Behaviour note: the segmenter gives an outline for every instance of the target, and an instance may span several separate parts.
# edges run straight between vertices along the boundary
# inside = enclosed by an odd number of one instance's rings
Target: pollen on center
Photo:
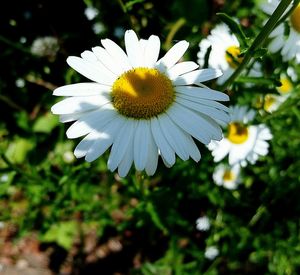
[[[228,140],[229,140],[233,143],[237,144],[241,144],[247,141],[248,140],[249,132],[248,127],[240,123],[234,122],[233,122],[229,124],[228,129]]]
[[[300,33],[300,4],[297,4],[299,5],[295,8],[290,17],[291,23],[293,27],[296,31]]]
[[[122,74],[113,84],[111,94],[113,106],[118,110],[118,112],[125,116],[140,119],[147,119],[163,112],[174,102],[175,94],[171,80],[165,75],[156,69],[139,67],[128,71]]]
[[[241,62],[242,62],[243,58],[239,56],[241,52],[239,47],[237,46],[231,46],[226,49],[225,58],[227,62],[231,68],[236,69]]]

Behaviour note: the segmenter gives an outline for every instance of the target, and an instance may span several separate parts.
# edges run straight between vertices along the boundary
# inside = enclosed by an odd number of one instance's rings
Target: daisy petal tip
[[[223,72],[219,69],[215,69],[216,78],[217,78],[223,75]]]

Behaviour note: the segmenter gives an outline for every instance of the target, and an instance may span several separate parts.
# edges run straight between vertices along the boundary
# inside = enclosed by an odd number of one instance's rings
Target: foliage
[[[267,17],[253,1],[192,1],[188,6],[184,0],[168,1],[146,0],[122,1],[92,0],[68,2],[56,1],[10,1],[1,11],[0,58],[3,70],[0,76],[0,111],[2,119],[0,123],[0,221],[18,226],[17,239],[35,230],[43,243],[55,243],[67,251],[93,229],[97,232],[98,243],[102,244],[114,237],[121,241],[121,249],[105,256],[113,261],[109,264],[100,261],[99,269],[105,270],[106,274],[185,274],[300,274],[299,202],[300,182],[299,170],[300,166],[300,100],[299,85],[300,66],[292,61],[283,62],[280,54],[272,54],[264,48],[257,50],[254,56],[262,65],[263,77],[254,78],[243,76],[236,80],[227,92],[230,96],[230,104],[248,105],[257,111],[256,122],[268,125],[273,135],[268,155],[242,170],[242,183],[234,191],[215,185],[212,178],[215,165],[208,149],[199,144],[203,156],[199,163],[178,161],[171,169],[165,168],[162,162],[153,178],[132,170],[126,178],[120,178],[117,174],[109,172],[106,166],[107,154],[91,164],[81,159],[76,160],[72,152],[78,141],[68,140],[65,135],[66,127],[49,110],[57,99],[52,96],[52,91],[55,87],[70,83],[76,83],[84,79],[67,66],[65,60],[68,55],[79,55],[83,50],[99,44],[100,38],[111,37],[121,45],[123,37],[119,32],[132,27],[142,38],[154,34],[161,36],[164,52],[178,40],[190,41],[189,59],[197,61],[198,44],[220,20],[216,13],[223,13],[219,17],[231,25],[246,50],[260,31]],[[281,74],[286,72],[292,65],[298,77],[292,95],[273,113],[267,113],[263,108],[262,97],[267,94],[276,94]],[[58,40],[59,50],[53,55],[38,56],[31,53],[31,46],[36,37],[53,36]],[[209,231],[201,232],[195,228],[195,220],[201,216],[207,216],[211,224]],[[94,6],[100,13],[90,21],[84,16],[84,9],[88,6]],[[211,246],[216,246],[220,254],[214,259],[207,259],[204,251]],[[86,253],[82,252],[76,256],[81,259],[77,272],[86,270]],[[96,35],[93,30],[96,23],[101,23],[104,28]]]

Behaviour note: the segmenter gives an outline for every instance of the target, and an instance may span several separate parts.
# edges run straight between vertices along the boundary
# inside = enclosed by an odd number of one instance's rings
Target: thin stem
[[[31,54],[30,50],[26,48],[21,44],[14,42],[1,35],[0,36],[0,41],[16,49],[28,54]]]
[[[126,14],[127,12],[126,6],[124,4],[122,0],[118,0],[118,2],[123,12]]]
[[[276,24],[277,25],[273,28],[275,28],[279,25],[283,23],[292,13],[293,11],[298,5],[299,4],[300,0],[295,0],[292,6],[289,11],[284,14]]]
[[[252,58],[255,53],[256,49],[260,47],[272,31],[276,25],[278,21],[284,13],[287,8],[293,0],[282,0],[276,9],[255,39],[243,58],[243,60],[239,66],[236,70],[219,89],[224,90],[231,85],[234,81],[241,73]]]

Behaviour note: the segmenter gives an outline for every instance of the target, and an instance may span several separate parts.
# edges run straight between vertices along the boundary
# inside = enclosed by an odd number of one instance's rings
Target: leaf
[[[38,117],[33,126],[33,130],[34,132],[45,133],[47,134],[51,132],[58,124],[58,117],[53,115],[50,113],[46,113],[45,115]]]
[[[22,138],[16,138],[16,140],[10,143],[7,150],[5,154],[8,159],[13,163],[21,164],[22,163],[25,161],[27,154],[34,146],[34,144],[31,140]]]
[[[75,221],[65,221],[67,222],[63,222],[57,223],[50,227],[50,228],[45,234],[43,237],[43,241],[48,242],[55,242],[59,245],[67,250],[69,250],[70,249],[77,234],[78,233],[77,224]]]

